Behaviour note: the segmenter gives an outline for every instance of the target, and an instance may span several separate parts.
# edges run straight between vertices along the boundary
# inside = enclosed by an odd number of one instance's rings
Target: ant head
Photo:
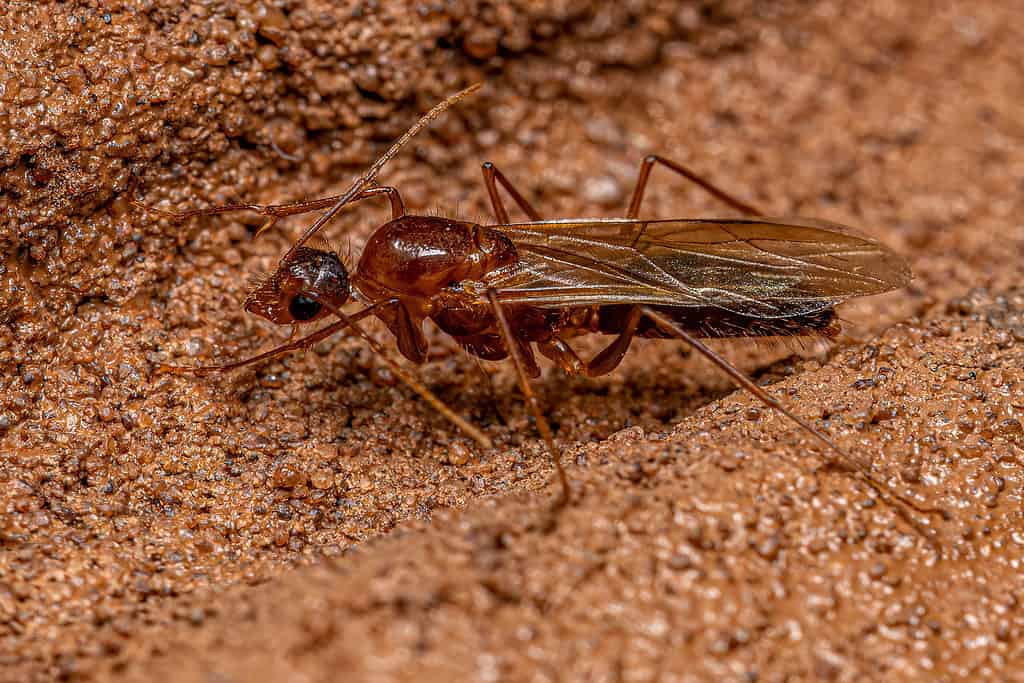
[[[281,263],[273,274],[254,288],[245,301],[245,310],[278,324],[295,324],[315,321],[330,313],[319,301],[308,296],[304,292],[314,293],[317,298],[340,308],[350,297],[348,270],[336,252],[323,249],[301,247],[286,261]]]

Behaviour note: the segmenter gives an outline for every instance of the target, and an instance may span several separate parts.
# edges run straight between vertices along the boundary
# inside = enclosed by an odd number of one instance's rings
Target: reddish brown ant
[[[386,354],[383,348],[357,325],[359,320],[373,314],[392,331],[401,354],[417,365],[427,360],[427,342],[421,325],[428,318],[474,356],[491,361],[512,358],[523,393],[550,454],[561,485],[561,505],[572,493],[550,429],[528,380],[539,375],[534,348],[568,373],[596,377],[617,368],[635,337],[681,338],[769,407],[780,412],[827,447],[827,462],[859,477],[885,501],[895,501],[923,513],[945,514],[939,510],[923,507],[888,487],[809,422],[793,414],[698,338],[816,335],[834,337],[840,329],[833,309],[844,300],[901,288],[912,276],[904,260],[878,242],[852,235],[842,226],[808,219],[770,219],[676,162],[655,155],[645,157],[625,218],[545,220],[492,163],[483,164],[484,181],[497,222],[491,226],[443,217],[408,214],[397,188],[374,185],[378,171],[411,137],[452,104],[480,87],[475,85],[439,103],[341,196],[277,205],[231,205],[168,215],[176,219],[241,210],[255,211],[269,217],[261,232],[281,217],[328,208],[288,250],[274,273],[248,295],[244,309],[280,325],[298,325],[333,316],[339,320],[312,334],[249,359],[213,366],[178,370],[206,372],[228,370],[309,346],[348,325],[393,368],[398,376],[468,434],[487,447],[488,438],[456,414]],[[693,182],[749,218],[737,219],[638,219],[650,172],[659,164]],[[393,216],[370,235],[355,269],[350,272],[335,252],[305,245],[345,205],[375,196],[387,196]],[[594,333],[614,335],[614,340],[591,360],[582,360],[567,343],[572,337]],[[512,224],[499,192],[499,183],[530,220]],[[897,504],[893,508],[926,538],[923,528]],[[350,316],[340,309],[352,299],[365,307]]]

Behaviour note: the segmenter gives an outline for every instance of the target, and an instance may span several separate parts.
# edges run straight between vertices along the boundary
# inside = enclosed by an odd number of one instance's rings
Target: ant
[[[903,507],[946,517],[945,511],[923,506],[893,490],[806,420],[791,412],[700,339],[811,335],[834,338],[840,329],[834,306],[850,298],[881,293],[904,286],[913,277],[905,261],[881,243],[854,235],[842,226],[817,220],[768,218],[679,163],[655,154],[645,157],[625,217],[545,220],[493,163],[483,163],[483,180],[497,221],[489,226],[445,217],[409,214],[397,188],[375,184],[378,171],[420,130],[456,102],[479,89],[479,83],[449,97],[429,111],[341,195],[276,205],[235,204],[177,213],[154,211],[175,220],[245,210],[268,216],[257,236],[283,217],[327,209],[290,247],[274,273],[248,294],[244,309],[277,324],[296,326],[334,316],[336,321],[309,335],[242,361],[192,368],[164,366],[174,372],[223,372],[310,346],[346,326],[363,338],[400,378],[454,424],[485,447],[492,445],[486,435],[453,411],[393,359],[357,322],[371,315],[382,321],[395,337],[399,352],[415,365],[426,362],[428,347],[422,324],[429,318],[471,355],[484,360],[512,360],[523,395],[551,457],[561,488],[556,508],[568,503],[572,491],[549,425],[528,380],[540,376],[535,349],[569,374],[597,377],[617,368],[635,337],[682,339],[767,406],[784,415],[826,447],[827,464],[859,478],[926,539],[927,533]],[[656,165],[677,173],[747,217],[740,219],[640,219],[639,215],[648,181]],[[392,218],[372,232],[353,271],[333,251],[305,245],[344,206],[373,197],[387,197]],[[568,343],[573,337],[595,333],[615,336],[606,347],[590,360],[581,359]],[[511,222],[498,185],[529,218],[529,222]],[[341,308],[352,300],[364,307],[351,315]]]

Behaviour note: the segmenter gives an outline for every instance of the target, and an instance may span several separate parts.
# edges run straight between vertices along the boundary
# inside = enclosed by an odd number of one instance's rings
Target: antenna
[[[362,191],[374,183],[377,175],[386,163],[398,153],[404,145],[430,123],[463,98],[476,92],[482,87],[483,83],[476,83],[450,96],[435,106],[425,114],[404,134],[364,173],[357,178],[346,192],[340,196],[336,203],[316,220],[294,243],[282,259],[282,263],[288,260],[298,248],[304,244],[328,222],[347,204]]]

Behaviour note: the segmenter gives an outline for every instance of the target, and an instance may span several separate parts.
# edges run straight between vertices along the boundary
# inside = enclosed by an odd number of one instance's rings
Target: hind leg
[[[637,218],[651,173],[655,164],[660,164],[699,186],[713,196],[742,213],[753,216],[763,216],[763,212],[751,205],[740,200],[682,164],[661,156],[652,154],[644,158],[626,215],[630,219]],[[502,186],[517,204],[532,221],[542,221],[541,216],[493,163],[487,161],[482,167],[484,181],[498,224],[506,224],[510,222],[508,211],[499,193],[498,184]]]
[[[696,184],[713,196],[739,211],[752,216],[760,216],[764,215],[761,211],[729,194],[701,176],[683,165],[659,155],[651,155],[646,156],[641,164],[639,176],[626,214],[626,218],[637,218],[651,172],[655,164],[660,164]]]
[[[510,222],[509,215],[498,190],[497,183],[501,184],[516,203],[532,221],[539,221],[543,220],[540,215],[494,164],[486,161],[482,166],[484,181],[498,224],[506,224]]]

